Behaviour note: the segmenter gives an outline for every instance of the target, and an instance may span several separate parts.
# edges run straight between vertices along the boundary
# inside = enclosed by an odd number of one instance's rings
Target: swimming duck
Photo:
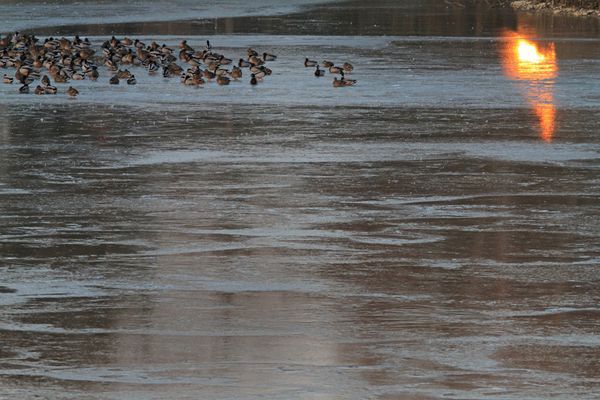
[[[320,77],[325,75],[325,70],[321,70],[317,64],[315,67],[316,68],[314,74],[316,77]]]
[[[348,62],[345,62],[343,65],[343,70],[346,72],[352,72],[354,68],[353,65]]]
[[[29,85],[27,84],[23,84],[19,89],[19,93],[24,94],[30,93],[29,92]]]
[[[342,68],[334,66],[330,66],[329,68],[329,72],[334,74],[338,74],[342,72]]]
[[[115,75],[110,78],[109,83],[113,85],[118,85],[119,83],[119,79],[117,75]]]
[[[304,65],[306,67],[314,67],[318,66],[318,62],[314,60],[310,60],[309,58],[305,58]]]
[[[321,66],[325,68],[329,68],[333,66],[335,64],[331,61],[325,60],[321,63]]]
[[[338,80],[336,76],[334,79],[333,84],[334,87],[339,87],[352,86],[356,84],[358,82],[355,80],[346,80],[342,75],[342,78]]]
[[[38,85],[37,86],[34,91],[35,94],[38,95],[43,95],[45,94],[45,90],[42,86]]]
[[[357,80],[349,79],[347,79],[346,80],[344,71],[341,71],[341,80],[346,82],[347,85],[353,85],[357,83]]]
[[[70,86],[67,91],[67,94],[71,97],[76,97],[79,93],[80,92],[76,89]]]
[[[250,83],[252,85],[256,85],[258,82],[256,77],[255,74],[251,74],[251,78]]]
[[[136,79],[134,75],[131,75],[128,79],[127,77],[127,81],[126,81],[128,85],[135,85],[137,83]]]
[[[3,81],[3,83],[8,84],[12,84],[14,80],[14,78],[10,77],[6,74],[4,74]]]

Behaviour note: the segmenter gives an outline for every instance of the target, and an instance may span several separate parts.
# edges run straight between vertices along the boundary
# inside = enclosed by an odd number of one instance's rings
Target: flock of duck
[[[256,85],[273,72],[265,63],[277,60],[276,55],[265,52],[261,54],[252,48],[247,49],[247,58],[240,58],[237,63],[214,50],[209,40],[201,50],[193,49],[185,39],[179,43],[178,51],[164,44],[160,45],[154,41],[147,45],[139,40],[126,37],[119,39],[114,36],[101,45],[101,53],[94,50],[89,40],[76,36],[71,40],[64,37],[58,38],[49,37],[42,41],[34,36],[16,32],[5,37],[0,36],[0,68],[11,68],[15,70],[14,74],[4,73],[3,84],[19,83],[19,93],[30,93],[30,88],[39,80],[33,92],[39,95],[59,93],[56,85],[86,79],[94,81],[100,79],[99,66],[103,66],[110,75],[109,84],[118,85],[123,81],[130,86],[137,83],[135,76],[128,68],[135,66],[145,67],[149,75],[161,75],[165,78],[179,77],[183,85],[194,86],[202,85],[208,81],[213,81],[220,85],[227,85],[232,81],[240,81],[243,77],[245,68],[250,72],[250,85]],[[334,76],[333,87],[353,86],[358,82],[345,76],[353,71],[353,66],[347,62],[337,67],[333,62],[326,60],[320,63],[306,58],[303,65],[307,68],[315,68],[314,73],[316,77],[326,76],[326,69]],[[65,93],[71,97],[76,97],[80,92],[70,85]],[[178,62],[186,63],[187,69],[179,65]]]

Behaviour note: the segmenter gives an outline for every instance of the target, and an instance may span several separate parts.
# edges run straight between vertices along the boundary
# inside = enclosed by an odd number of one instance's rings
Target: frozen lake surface
[[[427,1],[395,2],[380,0],[367,7],[355,1],[322,5],[299,1],[291,9],[260,3],[224,2],[222,10],[195,8],[188,16],[186,1],[177,1],[157,20],[161,2],[76,4],[82,13],[68,20],[64,10],[32,1],[8,6],[8,30],[38,27],[45,35],[74,34],[85,25],[91,41],[98,47],[110,30],[175,46],[184,38],[198,49],[209,38],[217,50],[237,60],[250,47],[279,54],[278,60],[268,63],[274,74],[253,88],[246,77],[224,88],[212,82],[195,89],[132,66],[138,85],[111,87],[104,67],[98,81],[71,82],[81,95],[68,100],[61,85],[57,96],[19,95],[17,84],[0,87],[0,397],[31,399],[542,399],[594,398],[600,388],[600,226],[600,83],[600,49],[595,20],[549,19],[505,11],[443,6]],[[305,57],[353,62],[356,87],[333,89],[331,75],[316,79],[302,64]],[[104,6],[120,10],[103,25],[92,25]],[[139,24],[120,24],[132,14],[135,6]]]

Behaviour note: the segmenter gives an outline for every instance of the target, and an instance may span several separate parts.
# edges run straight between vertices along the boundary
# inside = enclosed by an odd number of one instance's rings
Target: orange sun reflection
[[[544,46],[532,40],[529,36],[506,30],[503,35],[505,40],[502,52],[502,62],[505,73],[508,78],[520,82],[526,98],[532,106],[535,113],[539,120],[541,138],[546,141],[551,141],[555,130],[556,107],[554,103],[553,88],[558,72],[554,43]]]

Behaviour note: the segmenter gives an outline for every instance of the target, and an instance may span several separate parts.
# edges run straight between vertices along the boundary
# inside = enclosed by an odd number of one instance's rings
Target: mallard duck
[[[118,64],[114,61],[110,59],[108,59],[104,61],[104,65],[106,66],[108,70],[113,71],[117,71],[118,69]]]
[[[76,72],[72,74],[71,79],[76,80],[84,80],[85,76],[83,72],[79,71]]]
[[[346,82],[347,85],[353,85],[357,83],[357,80],[349,79],[347,79],[346,80],[344,71],[342,71],[340,72],[341,76],[341,80]]]
[[[224,76],[220,75],[218,77],[217,75],[216,82],[220,85],[229,85],[230,81],[230,79]]]
[[[325,75],[325,70],[320,69],[318,65],[316,65],[315,68],[316,68],[314,74],[317,77],[321,77]]]
[[[243,60],[245,59],[240,58],[238,64],[239,67],[242,68],[247,68],[252,66],[252,65],[249,61]]]
[[[206,69],[202,72],[202,76],[208,80],[213,79],[216,77],[215,73],[212,72],[207,69]]]
[[[252,56],[248,58],[249,62],[255,66],[259,66],[265,63],[264,62],[261,58],[260,58],[256,56]]]
[[[127,79],[131,77],[132,75],[130,71],[127,69],[124,70],[118,70],[116,74],[116,76],[120,79]]]
[[[306,67],[314,67],[318,66],[318,62],[314,60],[310,60],[309,58],[305,58],[304,65]]]
[[[336,87],[354,86],[357,82],[356,80],[345,80],[342,76],[342,78],[338,80],[337,77],[335,77],[333,82],[333,86]]]
[[[240,67],[234,66],[230,74],[233,79],[237,79],[242,78],[242,71]]]
[[[134,63],[134,55],[131,49],[129,49],[129,52],[122,56],[121,62],[124,64],[130,65]]]
[[[264,52],[263,55],[263,60],[266,61],[274,61],[278,58],[277,57],[276,55]]]
[[[334,74],[338,74],[342,72],[342,68],[334,66],[330,66],[329,68],[329,72]]]
[[[343,65],[343,70],[346,72],[352,72],[354,68],[353,65],[348,62],[345,62]]]
[[[94,65],[87,73],[87,75],[90,80],[95,81],[98,79],[99,75],[99,73],[96,67]]]
[[[325,60],[321,63],[321,66],[325,68],[329,68],[335,64],[331,61]]]
[[[109,83],[113,85],[118,85],[119,83],[119,79],[117,75],[115,75],[110,78]]]
[[[205,83],[205,81],[198,75],[194,74],[186,77],[183,83],[186,85],[191,86],[197,86]]]
[[[65,76],[59,73],[60,74],[53,75],[53,76],[55,83],[66,83],[68,80],[69,79]]]
[[[137,82],[135,76],[132,74],[128,79],[127,77],[127,81],[126,81],[128,85],[135,85]]]
[[[133,42],[130,38],[126,37],[125,36],[121,42],[121,43],[126,46],[130,46],[134,43]]]
[[[56,87],[54,86],[49,85],[49,86],[44,87],[45,94],[56,94],[58,91]]]
[[[218,63],[222,65],[228,65],[232,63],[234,61],[231,59],[227,58],[223,55],[222,54],[218,60]]]
[[[158,71],[160,67],[159,66],[156,62],[151,62],[148,66],[148,71],[150,75],[154,74]]]
[[[37,86],[34,91],[35,94],[38,95],[43,95],[45,94],[45,90],[43,86],[37,85]]]
[[[256,85],[258,82],[256,77],[255,74],[251,74],[250,84],[252,85]]]
[[[28,76],[31,72],[32,71],[32,67],[28,65],[22,65],[18,70],[20,74],[24,76]]]
[[[28,84],[29,85],[33,83],[35,79],[31,76],[27,76],[29,77],[23,77],[20,79],[20,83],[24,84]]]
[[[6,74],[4,74],[3,79],[3,83],[8,84],[12,84],[14,80],[14,78],[10,77]]]
[[[67,94],[71,97],[76,97],[79,93],[80,92],[76,89],[70,86],[67,91]]]

